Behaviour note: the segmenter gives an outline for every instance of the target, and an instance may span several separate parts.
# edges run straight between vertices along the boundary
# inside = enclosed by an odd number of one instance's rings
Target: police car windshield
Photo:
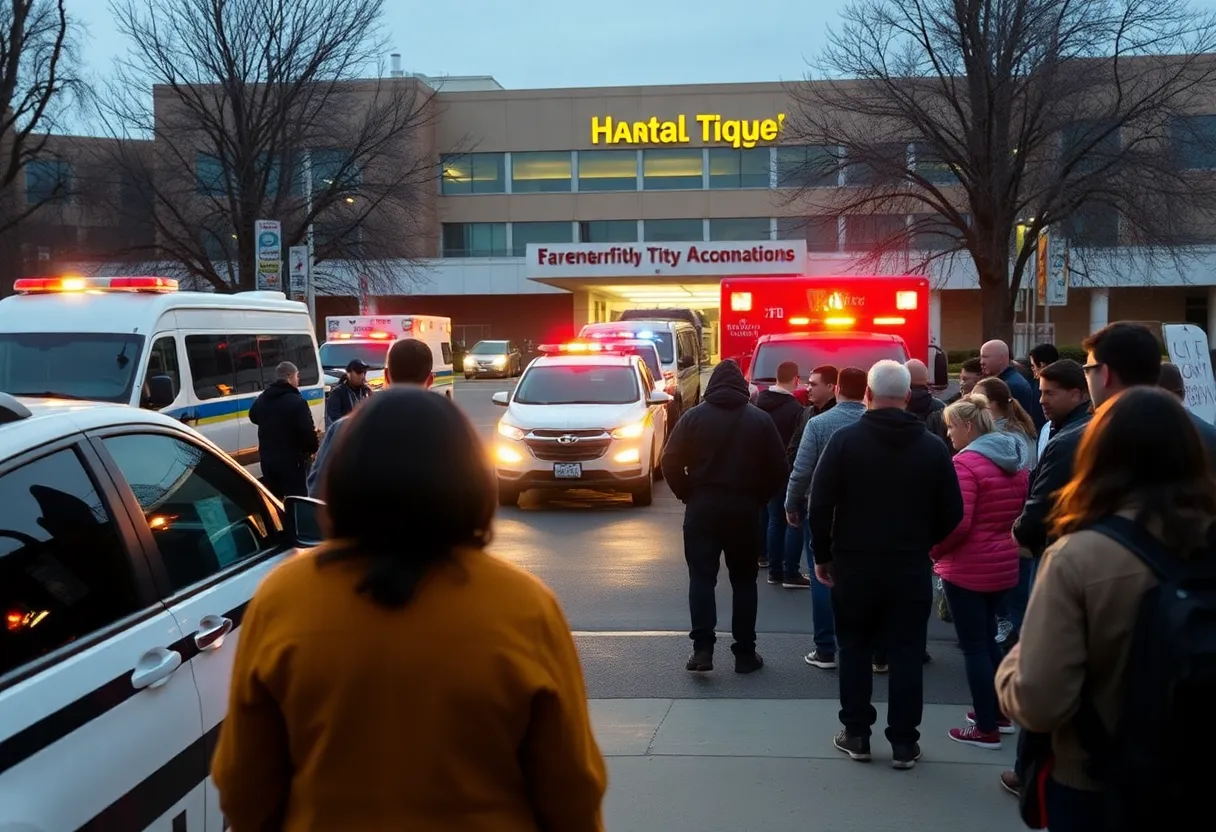
[[[384,370],[389,346],[386,342],[367,342],[359,343],[337,342],[327,342],[319,347],[320,360],[322,368],[345,370],[349,363],[357,359],[363,361],[373,370]]]
[[[508,342],[504,341],[479,341],[469,352],[474,355],[505,355],[508,351]]]
[[[877,361],[889,359],[903,363],[909,358],[903,347],[897,342],[874,342],[850,340],[846,337],[839,340],[789,341],[768,342],[760,345],[753,360],[751,374],[751,381],[775,381],[779,364],[793,360],[798,366],[799,377],[807,379],[815,367],[829,365],[839,368],[854,367],[867,372]]]
[[[0,333],[0,390],[13,395],[26,395],[123,403],[129,402],[145,338],[141,335],[105,333],[13,333]]]
[[[636,402],[640,398],[638,372],[631,366],[534,366],[525,373],[516,389],[514,403],[530,405],[565,405],[582,404],[621,405]]]

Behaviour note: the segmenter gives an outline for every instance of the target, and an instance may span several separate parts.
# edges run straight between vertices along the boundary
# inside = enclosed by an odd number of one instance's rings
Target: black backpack
[[[1216,763],[1216,547],[1185,561],[1167,550],[1157,539],[1129,519],[1112,515],[1089,527],[1126,547],[1153,571],[1160,582],[1143,596],[1133,628],[1129,660],[1123,683],[1123,705],[1113,732],[1106,731],[1084,690],[1075,723],[1080,741],[1090,759],[1089,775],[1102,784],[1107,812],[1104,828],[1112,832],[1190,826],[1208,804]]]

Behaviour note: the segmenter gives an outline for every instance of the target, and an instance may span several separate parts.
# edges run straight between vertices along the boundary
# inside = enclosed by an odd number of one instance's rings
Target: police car
[[[630,493],[635,506],[648,506],[653,500],[654,479],[659,475],[659,457],[667,431],[667,406],[673,398],[656,387],[656,380],[633,348],[603,343],[574,342],[569,344],[541,346],[539,355],[524,372],[513,393],[501,392],[493,396],[494,403],[507,409],[498,426],[494,453],[500,505],[516,505],[522,492],[531,489],[584,489]]]
[[[0,831],[57,832],[85,829],[221,832],[225,824],[208,774],[210,755],[227,708],[231,668],[244,610],[261,578],[296,548],[318,542],[316,502],[289,497],[285,508],[216,445],[170,415],[113,404],[0,396],[0,734]]]

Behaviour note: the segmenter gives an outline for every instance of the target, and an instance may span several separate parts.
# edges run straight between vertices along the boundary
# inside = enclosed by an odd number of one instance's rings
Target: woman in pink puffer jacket
[[[987,397],[974,393],[949,406],[944,413],[948,434],[956,450],[953,462],[963,497],[965,516],[953,533],[931,551],[936,574],[941,577],[964,659],[974,710],[967,715],[968,727],[951,729],[948,736],[955,741],[987,749],[1001,749],[1001,733],[1013,733],[1012,724],[999,713],[994,683],[996,670],[1003,657],[996,639],[998,602],[1019,581],[1019,552],[1010,531],[1026,500],[1028,485],[1024,444],[1011,434],[997,430]]]

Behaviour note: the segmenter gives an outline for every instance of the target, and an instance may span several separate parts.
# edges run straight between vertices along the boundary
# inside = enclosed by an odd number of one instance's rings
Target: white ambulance
[[[16,396],[120,403],[159,411],[193,427],[244,465],[257,461],[257,427],[247,419],[250,406],[265,387],[274,382],[276,365],[287,360],[300,368],[300,393],[309,404],[316,427],[323,425],[324,389],[314,330],[306,305],[277,292],[253,291],[229,295],[178,291],[178,281],[159,276],[93,277],[68,276],[53,278],[22,278],[14,282],[15,295],[0,300],[0,391]]]
[[[450,318],[426,315],[393,315],[372,316],[348,315],[326,317],[326,341],[320,348],[321,365],[327,375],[340,378],[352,361],[359,360],[368,365],[367,384],[374,389],[383,388],[387,351],[398,340],[414,338],[425,342],[433,354],[434,391],[452,398],[454,387],[451,338],[452,326]]]

